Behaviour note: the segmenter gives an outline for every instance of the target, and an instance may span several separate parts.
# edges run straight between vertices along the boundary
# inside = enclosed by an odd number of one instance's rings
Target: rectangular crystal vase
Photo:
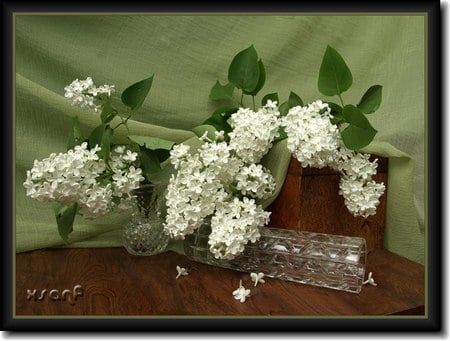
[[[310,285],[355,293],[360,293],[364,281],[366,260],[366,242],[364,238],[308,232],[275,228],[262,228],[260,240],[255,243],[249,243],[242,254],[232,260],[224,260],[216,259],[210,251],[208,243],[209,229],[204,226],[195,233],[187,237],[184,243],[184,249],[186,256],[195,261],[225,268],[247,272],[262,272],[266,276]]]

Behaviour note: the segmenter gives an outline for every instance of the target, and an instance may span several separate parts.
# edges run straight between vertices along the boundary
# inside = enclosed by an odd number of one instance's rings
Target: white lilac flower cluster
[[[383,183],[376,183],[371,177],[376,174],[377,160],[369,161],[370,155],[354,152],[346,148],[343,143],[337,126],[331,123],[331,111],[328,105],[318,100],[304,107],[298,106],[290,109],[287,115],[281,119],[281,123],[287,134],[287,145],[289,150],[301,163],[303,167],[309,166],[319,168],[328,166],[341,173],[340,188],[339,192],[344,198],[345,205],[353,215],[367,217],[375,214],[379,201],[380,196],[384,193],[385,187]]]
[[[78,106],[82,108],[89,108],[94,110],[94,112],[98,112],[102,106],[96,103],[96,97],[100,95],[105,94],[109,97],[115,90],[115,85],[104,85],[97,87],[94,83],[91,77],[88,77],[84,80],[80,80],[76,79],[69,85],[64,88],[65,92],[65,97],[71,101],[73,105]]]
[[[283,118],[281,123],[285,130],[287,135],[287,147],[296,159],[305,167],[309,166],[319,168],[335,163],[337,156],[336,151],[339,145],[340,135],[338,127],[332,124],[330,119],[332,118],[328,106],[320,101],[316,101],[306,106],[297,106],[290,109],[287,115]]]
[[[259,228],[268,223],[270,214],[257,204],[257,200],[266,198],[272,194],[275,187],[275,179],[259,162],[270,148],[279,128],[279,112],[275,103],[269,101],[267,105],[256,112],[242,108],[232,115],[230,121],[233,131],[229,134],[230,142],[224,142],[224,132],[218,132],[214,141],[205,135],[200,139],[204,142],[197,152],[191,153],[188,145],[175,145],[171,152],[171,161],[178,173],[171,177],[166,194],[167,214],[164,229],[172,238],[181,239],[192,233],[204,223],[205,219],[211,217],[211,232],[209,239],[210,250],[216,258],[233,259],[242,252],[249,241],[254,242],[260,238]]]
[[[138,187],[143,178],[141,169],[133,167],[133,162],[137,159],[137,154],[128,150],[123,146],[117,146],[111,153],[108,164],[96,154],[102,149],[97,146],[89,150],[85,142],[64,153],[52,153],[49,157],[42,160],[35,160],[32,169],[27,171],[27,177],[24,183],[28,196],[43,202],[57,202],[63,205],[77,203],[80,209],[79,213],[86,219],[96,219],[115,209],[124,210],[130,208],[130,191]]]
[[[253,163],[258,163],[261,159],[269,150],[272,146],[273,139],[278,135],[280,123],[277,102],[273,102],[269,100],[266,105],[256,112],[246,108],[241,108],[231,116],[231,121],[230,125],[233,127],[233,131],[229,133],[230,141],[230,148],[235,151],[244,162]]]

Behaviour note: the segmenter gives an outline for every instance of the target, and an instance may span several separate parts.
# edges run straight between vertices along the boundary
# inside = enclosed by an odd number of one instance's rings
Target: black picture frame
[[[412,333],[416,332],[443,333],[443,301],[444,294],[442,285],[444,269],[443,264],[443,234],[442,217],[444,200],[441,186],[443,182],[442,165],[443,156],[442,91],[444,87],[442,76],[442,9],[439,1],[392,1],[388,2],[362,1],[350,2],[317,1],[291,3],[279,2],[266,5],[256,5],[252,3],[172,3],[165,2],[159,4],[140,2],[111,3],[107,5],[99,2],[38,2],[4,1],[2,5],[2,86],[2,126],[3,166],[3,195],[2,256],[2,268],[1,323],[2,330],[15,332],[24,331],[106,331],[110,333],[116,331],[147,331],[172,332],[176,331],[245,332],[249,331],[285,333],[310,332],[396,332]],[[191,318],[186,320],[125,318],[110,320],[106,318],[84,318],[54,320],[50,318],[26,318],[16,319],[13,315],[13,270],[13,200],[13,175],[12,166],[14,161],[13,130],[13,91],[12,87],[14,74],[13,64],[13,14],[20,12],[93,12],[106,10],[113,12],[180,12],[193,13],[206,12],[248,13],[263,12],[300,12],[304,13],[319,12],[339,12],[354,13],[377,12],[428,13],[427,39],[428,45],[427,101],[428,105],[427,111],[434,114],[428,116],[427,129],[428,174],[434,174],[427,179],[428,207],[427,225],[433,227],[428,230],[428,263],[426,267],[428,281],[426,288],[428,317],[417,321],[402,317],[374,319],[337,318],[312,319],[265,319],[263,323],[257,318],[243,320],[238,318],[216,319]]]

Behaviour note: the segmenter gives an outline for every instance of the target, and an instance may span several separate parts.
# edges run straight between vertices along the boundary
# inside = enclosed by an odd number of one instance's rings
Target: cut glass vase
[[[122,235],[123,245],[130,254],[142,256],[149,256],[158,254],[165,251],[169,241],[169,236],[163,232],[163,221],[162,212],[164,205],[163,200],[164,196],[161,187],[153,184],[146,184],[132,191],[131,208],[131,219],[124,227]]]
[[[242,254],[232,260],[226,260],[216,259],[209,249],[208,241],[210,229],[209,224],[205,224],[191,235],[187,236],[184,242],[184,251],[187,257],[195,261],[225,268],[247,272],[262,272],[266,276],[310,285],[355,293],[360,293],[364,281],[366,261],[366,243],[364,238],[343,236],[266,227],[261,230],[260,240],[255,243],[249,243]]]

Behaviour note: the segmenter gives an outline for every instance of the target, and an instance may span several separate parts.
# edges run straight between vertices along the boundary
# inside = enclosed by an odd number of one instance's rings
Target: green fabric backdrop
[[[15,244],[17,252],[52,246],[62,246],[50,204],[43,204],[26,197],[22,184],[35,159],[45,158],[52,152],[64,152],[71,115],[79,115],[82,130],[86,133],[100,122],[94,114],[71,106],[64,98],[64,87],[74,79],[92,76],[97,84],[115,84],[119,93],[134,82],[155,74],[152,90],[140,112],[130,124],[132,133],[157,136],[181,142],[194,136],[190,129],[199,124],[212,113],[216,105],[208,100],[209,90],[216,80],[226,81],[227,69],[232,57],[239,51],[253,44],[266,65],[267,83],[260,95],[277,92],[285,99],[292,89],[307,102],[326,98],[317,91],[317,80],[321,59],[328,43],[341,53],[352,71],[354,84],[343,96],[345,102],[356,104],[366,89],[373,84],[383,84],[383,103],[379,110],[369,118],[379,134],[367,150],[376,154],[390,157],[385,245],[387,249],[416,261],[424,263],[425,255],[424,144],[425,100],[424,93],[425,57],[425,18],[421,16],[352,15],[348,16],[309,15],[257,16],[235,15],[179,15],[15,15],[15,26]],[[120,246],[120,226],[128,217],[122,214],[109,216],[94,223],[77,218],[71,246]],[[270,153],[268,164],[279,182],[283,182],[289,157],[282,142]],[[118,139],[125,139],[125,131],[119,131]]]

